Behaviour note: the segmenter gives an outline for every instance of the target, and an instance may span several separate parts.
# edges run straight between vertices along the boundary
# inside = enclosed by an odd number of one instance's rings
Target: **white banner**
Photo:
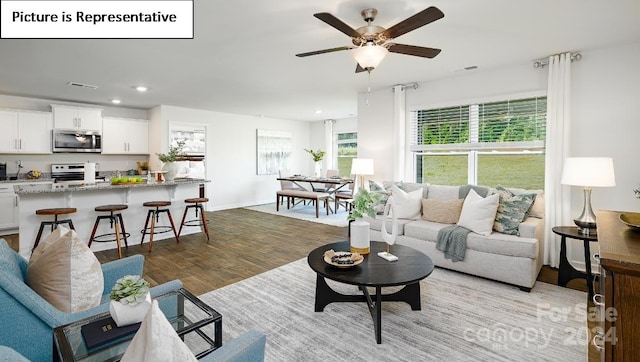
[[[120,0],[102,1],[47,1],[1,0],[0,5],[0,39],[27,39],[31,38],[48,39],[153,39],[185,39],[194,37],[194,5],[192,0],[165,1],[161,0],[139,1]]]

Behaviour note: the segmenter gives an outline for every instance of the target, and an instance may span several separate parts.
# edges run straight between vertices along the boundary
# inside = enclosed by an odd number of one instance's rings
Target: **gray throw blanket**
[[[466,248],[466,243],[467,235],[472,231],[463,227],[455,225],[447,226],[439,230],[436,245],[436,249],[444,252],[444,257],[451,260],[454,262],[463,261],[465,256]]]
[[[460,186],[459,190],[459,194],[458,198],[461,199],[465,199],[471,189],[472,189],[480,196],[484,198],[488,195],[489,189],[488,187],[474,185],[466,184],[468,185],[464,185]]]

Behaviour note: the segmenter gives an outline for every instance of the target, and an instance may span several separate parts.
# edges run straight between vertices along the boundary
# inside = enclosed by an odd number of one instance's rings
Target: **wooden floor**
[[[130,245],[128,249],[123,249],[123,255],[141,254],[145,256],[144,276],[153,286],[175,279],[180,279],[188,290],[197,295],[228,285],[305,257],[311,250],[328,243],[347,239],[347,228],[331,226],[239,208],[208,213],[211,240],[207,241],[204,233],[183,236],[177,244],[173,238],[154,242],[153,251],[148,253],[148,244],[140,245]],[[537,279],[546,283],[557,284],[557,269],[544,266]],[[117,259],[117,249],[96,252],[97,257],[101,263]],[[586,284],[584,280],[577,279],[570,282],[568,287],[586,291]],[[16,234],[3,236],[14,249],[18,249],[18,238]]]

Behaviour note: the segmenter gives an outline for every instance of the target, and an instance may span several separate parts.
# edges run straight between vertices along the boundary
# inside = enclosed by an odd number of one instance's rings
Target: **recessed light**
[[[143,86],[137,86],[135,89],[139,92],[145,92],[149,89],[147,87]]]
[[[317,109],[316,111],[315,109],[315,114],[321,114],[322,112],[322,110],[321,109]]]
[[[110,101],[114,104],[120,104],[121,102],[121,100],[117,99],[113,99]]]

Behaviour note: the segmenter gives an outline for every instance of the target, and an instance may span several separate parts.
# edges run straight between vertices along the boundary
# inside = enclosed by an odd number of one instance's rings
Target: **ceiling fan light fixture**
[[[355,48],[352,53],[353,58],[355,59],[362,68],[369,70],[376,68],[384,58],[389,52],[388,49],[382,46],[370,42],[365,45]]]

